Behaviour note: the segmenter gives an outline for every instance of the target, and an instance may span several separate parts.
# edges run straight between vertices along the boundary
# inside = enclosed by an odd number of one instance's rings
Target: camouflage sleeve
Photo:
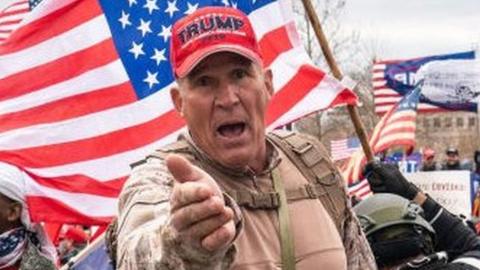
[[[348,269],[355,270],[359,269],[366,270],[373,270],[377,269],[374,257],[367,240],[361,228],[358,220],[352,210],[350,204],[345,211],[348,211],[344,225],[344,230],[343,241],[347,258]]]
[[[233,244],[229,249],[211,253],[191,246],[178,240],[173,229],[168,225],[169,215],[169,198],[173,185],[173,180],[163,160],[156,158],[149,158],[146,163],[134,168],[120,195],[117,237],[118,244],[117,249],[117,269],[121,270],[186,269],[227,269],[233,260],[234,252]]]

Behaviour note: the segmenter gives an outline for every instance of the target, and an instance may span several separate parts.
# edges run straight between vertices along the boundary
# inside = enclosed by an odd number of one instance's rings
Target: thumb
[[[191,181],[195,181],[201,178],[201,174],[200,173],[190,161],[183,157],[177,154],[169,154],[165,159],[167,167],[170,172],[173,176],[175,180],[181,183]]]

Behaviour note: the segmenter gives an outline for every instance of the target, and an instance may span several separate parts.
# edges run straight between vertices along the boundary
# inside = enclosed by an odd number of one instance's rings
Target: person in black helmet
[[[445,155],[446,153],[446,159],[444,164],[442,164],[442,170],[461,170],[463,169],[461,165],[460,160],[458,149],[453,147],[448,147],[446,150]]]
[[[394,165],[371,162],[365,167],[364,174],[367,178],[374,193],[392,193],[414,202],[420,206],[422,211],[409,204],[405,204],[407,209],[402,217],[416,221],[414,226],[409,227],[410,231],[406,230],[402,233],[393,234],[391,228],[399,228],[394,226],[385,226],[376,233],[367,234],[367,238],[372,246],[380,269],[422,269],[451,270],[455,269],[474,270],[480,270],[480,240],[471,229],[464,225],[461,219],[457,217],[441,206],[412,183],[407,180]],[[433,229],[433,233],[426,224],[420,221],[425,220]],[[389,203],[384,203],[384,207],[388,207]],[[361,223],[366,218],[360,218]],[[361,207],[361,202],[356,208]]]

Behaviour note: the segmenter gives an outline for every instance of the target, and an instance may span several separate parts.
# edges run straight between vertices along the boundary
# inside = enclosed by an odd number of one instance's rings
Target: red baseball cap
[[[184,77],[198,64],[208,56],[218,52],[232,52],[243,56],[263,66],[261,54],[252,26],[247,16],[237,9],[226,7],[205,7],[197,10],[191,14],[179,20],[173,25],[171,42],[170,47],[170,55],[172,68],[175,77],[180,78]]]

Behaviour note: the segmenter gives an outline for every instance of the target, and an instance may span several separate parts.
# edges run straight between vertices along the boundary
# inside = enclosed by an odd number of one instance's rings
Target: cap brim
[[[230,52],[235,53],[247,58],[263,67],[263,62],[260,56],[256,53],[244,47],[236,45],[230,44],[218,44],[196,51],[188,56],[183,62],[176,70],[176,74],[175,74],[177,78],[182,78],[186,76],[203,60],[207,57],[213,54],[221,52]]]

